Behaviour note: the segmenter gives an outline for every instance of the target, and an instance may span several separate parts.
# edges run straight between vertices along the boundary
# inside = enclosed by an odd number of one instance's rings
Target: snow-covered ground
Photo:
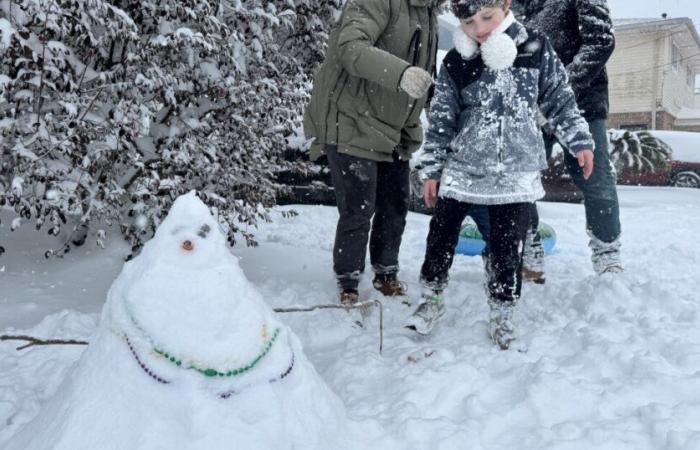
[[[450,287],[446,293],[448,312],[431,337],[422,338],[401,327],[411,309],[392,299],[385,299],[385,335],[383,355],[378,354],[377,313],[358,325],[359,313],[332,310],[278,315],[301,339],[307,355],[327,384],[344,402],[349,414],[373,430],[382,428],[398,449],[700,449],[700,191],[691,189],[620,187],[625,273],[618,276],[595,277],[590,264],[582,205],[540,203],[540,214],[558,233],[557,248],[547,260],[547,285],[525,285],[516,323],[528,352],[500,351],[489,341],[486,329],[487,306],[482,286],[483,271],[480,258],[457,256]],[[6,212],[0,227],[0,243],[7,251],[0,258],[0,334],[29,334],[39,337],[89,339],[96,328],[108,287],[120,271],[127,249],[115,234],[105,250],[84,247],[73,251],[62,260],[44,260],[43,253],[51,244],[28,226],[10,234]],[[273,222],[258,229],[259,248],[234,248],[246,274],[272,307],[333,303],[336,297],[330,262],[336,214],[334,208],[298,206],[298,217],[284,218],[278,211]],[[0,447],[39,411],[56,390],[85,347],[77,346],[34,347],[17,353],[17,342],[1,342],[0,347]],[[418,273],[423,256],[429,217],[410,214],[401,253],[402,275],[414,297],[418,292]],[[360,292],[364,298],[376,298],[366,273]]]

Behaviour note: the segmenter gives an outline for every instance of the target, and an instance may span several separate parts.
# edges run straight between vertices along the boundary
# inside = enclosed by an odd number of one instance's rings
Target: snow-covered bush
[[[301,110],[307,98],[313,69],[322,59],[326,34],[340,2],[319,0],[160,0],[0,0],[0,204],[9,204],[18,215],[57,235],[67,223],[79,233],[100,219],[119,226],[136,251],[160,222],[176,197],[196,188],[207,204],[216,210],[232,244],[238,234],[253,243],[248,227],[267,217],[266,208],[273,204],[280,187],[273,179],[274,170],[293,164],[282,160],[286,136],[299,126]],[[82,240],[74,231],[72,240]],[[58,253],[69,250],[68,243]],[[105,232],[96,231],[99,240]]]
[[[618,130],[612,129],[608,130],[609,146],[611,159],[618,173],[625,169],[631,169],[637,171],[649,171],[653,172],[658,170],[662,171],[670,169],[672,149],[665,143],[647,131],[640,131]]]

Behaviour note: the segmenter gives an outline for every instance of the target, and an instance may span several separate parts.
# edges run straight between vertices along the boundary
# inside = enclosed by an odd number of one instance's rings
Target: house
[[[695,78],[700,72],[700,38],[692,21],[688,18],[628,19],[615,20],[616,48],[607,66],[610,83],[610,107],[609,126],[613,128],[700,131],[700,110],[695,109]]]

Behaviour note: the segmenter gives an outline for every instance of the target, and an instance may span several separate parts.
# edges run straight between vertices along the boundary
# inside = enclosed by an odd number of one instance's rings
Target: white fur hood
[[[515,19],[513,13],[509,12],[502,23],[492,32],[488,40],[484,44],[480,45],[464,33],[460,27],[454,33],[454,41],[455,49],[466,59],[472,59],[480,52],[486,66],[491,69],[497,71],[506,69],[512,66],[517,56],[517,45],[527,40],[528,34],[524,27]]]

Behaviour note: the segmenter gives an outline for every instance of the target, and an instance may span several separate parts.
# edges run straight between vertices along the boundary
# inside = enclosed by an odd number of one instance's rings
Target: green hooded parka
[[[426,97],[414,100],[398,88],[403,72],[410,66],[416,66],[434,74],[437,46],[437,25],[435,0],[349,0],[344,9],[338,25],[330,36],[326,58],[315,78],[311,100],[305,112],[304,127],[306,138],[315,138],[311,148],[311,158],[315,160],[322,154],[326,145],[336,145],[339,152],[376,161],[392,161],[392,154],[395,149],[402,159],[409,160],[411,153],[420,147],[423,136],[419,116],[426,103]]]

